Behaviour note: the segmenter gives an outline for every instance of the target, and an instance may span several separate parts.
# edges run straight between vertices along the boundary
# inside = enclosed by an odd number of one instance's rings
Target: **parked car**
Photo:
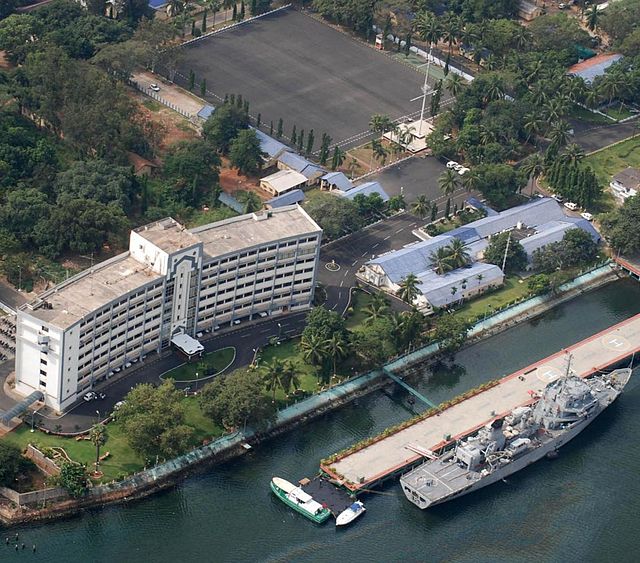
[[[98,395],[99,399],[102,400],[106,399],[107,395],[103,392],[100,392]]]
[[[123,400],[121,401],[116,402],[114,406],[114,410],[118,410],[120,408],[124,405],[126,401]]]
[[[591,213],[587,212],[584,212],[580,214],[582,218],[587,219],[585,220],[591,221],[593,220],[593,216]]]
[[[470,169],[466,167],[463,166],[457,170],[459,175],[463,175],[470,171]]]
[[[558,202],[561,203],[563,203],[564,199],[562,196],[556,194],[553,194],[550,196]]]
[[[568,202],[564,203],[564,207],[565,207],[570,210],[575,211],[578,209],[578,205],[575,203],[571,202]]]
[[[91,391],[89,392],[87,392],[83,397],[83,398],[86,402],[90,402],[96,399],[97,397],[96,393]]]
[[[448,163],[447,161],[446,167],[449,169],[454,169],[457,165],[458,167],[458,163],[454,161],[449,161]]]
[[[150,89],[156,92],[158,92],[160,91],[160,87],[157,84],[153,83],[149,85],[149,87]]]
[[[237,319],[233,321],[233,325],[237,325],[240,324],[241,321],[238,319]]]

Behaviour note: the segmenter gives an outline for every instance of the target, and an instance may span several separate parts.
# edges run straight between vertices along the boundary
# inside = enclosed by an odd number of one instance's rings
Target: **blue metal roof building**
[[[324,169],[314,164],[297,154],[289,151],[285,151],[278,158],[278,163],[286,168],[293,170],[302,174],[310,181],[315,181],[325,173]],[[279,168],[283,169],[280,165]]]
[[[344,173],[340,172],[330,172],[321,177],[321,186],[330,189],[337,189],[343,192],[349,191],[354,187],[351,181]]]
[[[379,182],[371,181],[373,182],[368,182],[355,187],[345,192],[338,192],[339,194],[348,199],[352,200],[357,195],[361,194],[365,196],[370,195],[374,193],[378,193],[382,198],[385,203],[390,199],[388,195],[381,186]]]
[[[276,208],[294,204],[302,202],[305,198],[304,192],[299,189],[294,189],[294,190],[273,198],[265,202],[266,206],[272,208]]]
[[[215,112],[215,107],[207,104],[202,107],[197,113],[197,117],[205,121]]]
[[[282,153],[288,150],[288,147],[284,144],[271,137],[258,129],[252,128],[255,132],[260,144],[261,151],[266,154],[268,158],[264,159],[268,162],[276,160]]]

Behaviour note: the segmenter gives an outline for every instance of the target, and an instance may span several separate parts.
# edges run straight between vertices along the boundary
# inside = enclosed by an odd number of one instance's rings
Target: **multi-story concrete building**
[[[46,404],[59,411],[67,409],[98,382],[152,353],[167,348],[176,337],[193,336],[260,316],[275,315],[308,308],[312,302],[321,236],[321,228],[297,205],[246,215],[188,230],[170,217],[131,231],[129,251],[85,271],[45,292],[18,311],[16,338],[16,390],[25,396],[36,390],[43,391]]]

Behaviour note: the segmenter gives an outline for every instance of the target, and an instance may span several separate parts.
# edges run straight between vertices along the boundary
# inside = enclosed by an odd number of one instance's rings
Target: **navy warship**
[[[569,364],[564,375],[547,385],[539,397],[534,396],[531,404],[515,408],[509,415],[494,420],[483,427],[475,434],[458,443],[454,448],[439,455],[427,450],[422,451],[427,461],[401,477],[400,482],[405,496],[420,508],[424,509],[460,497],[503,479],[544,457],[553,457],[559,448],[579,434],[620,395],[631,376],[631,368],[615,370],[607,374],[594,375],[585,379],[571,373]]]

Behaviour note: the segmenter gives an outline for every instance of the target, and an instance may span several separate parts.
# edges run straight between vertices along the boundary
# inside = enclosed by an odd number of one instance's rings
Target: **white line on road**
[[[341,281],[339,286],[342,287],[343,287],[344,283],[344,280]]]
[[[376,243],[372,248],[374,249],[378,247],[380,243]]]
[[[395,234],[398,234],[404,230],[404,228],[401,228],[396,231],[395,230]]]
[[[358,260],[356,260],[352,263],[352,267],[353,267],[357,264]]]
[[[382,240],[386,240],[385,241],[391,238],[391,235],[390,235],[386,237]]]
[[[368,253],[368,251],[366,251],[360,256],[365,257]]]

